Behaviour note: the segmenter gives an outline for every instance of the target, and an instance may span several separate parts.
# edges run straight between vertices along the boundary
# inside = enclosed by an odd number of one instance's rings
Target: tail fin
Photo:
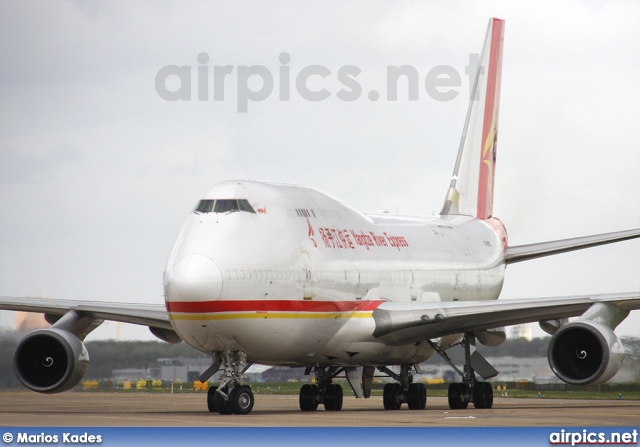
[[[470,102],[453,174],[441,215],[465,214],[475,216],[481,219],[486,219],[492,216],[493,204],[493,191],[497,145],[500,88],[503,46],[504,20],[492,18],[489,23],[480,59],[480,64],[476,73]]]

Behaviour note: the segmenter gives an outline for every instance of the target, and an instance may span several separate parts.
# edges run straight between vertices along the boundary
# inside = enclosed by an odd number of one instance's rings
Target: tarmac
[[[449,410],[446,397],[428,397],[427,410],[409,410],[405,405],[398,411],[384,411],[381,397],[366,399],[345,396],[342,410],[337,412],[326,411],[320,406],[316,412],[301,412],[296,395],[256,395],[253,411],[247,415],[223,415],[207,412],[205,393],[133,393],[73,392],[51,395],[44,395],[27,391],[0,391],[0,426],[9,427],[107,427],[200,426],[229,427],[233,426],[280,427],[370,427],[509,427],[562,427],[637,426],[640,422],[640,401],[614,400],[523,399],[495,397],[493,409],[483,409]]]

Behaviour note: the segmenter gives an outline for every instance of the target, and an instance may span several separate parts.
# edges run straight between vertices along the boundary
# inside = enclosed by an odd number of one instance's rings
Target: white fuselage
[[[202,352],[244,351],[249,362],[298,366],[331,365],[377,365],[424,361],[434,353],[427,343],[391,347],[374,338],[373,310],[383,302],[490,300],[499,296],[504,280],[506,232],[497,219],[481,220],[466,216],[449,216],[428,218],[361,213],[330,196],[302,186],[248,181],[230,181],[213,186],[200,203],[204,210],[191,213],[180,232],[165,269],[165,298],[172,323],[177,333],[188,343]],[[212,207],[213,200],[220,200],[221,210],[238,200],[251,204],[251,209],[232,209],[216,213]]]

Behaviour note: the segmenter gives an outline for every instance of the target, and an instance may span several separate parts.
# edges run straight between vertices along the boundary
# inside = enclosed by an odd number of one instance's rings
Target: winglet
[[[492,18],[489,23],[475,79],[453,175],[441,215],[458,214],[472,215],[485,220],[493,215],[493,191],[497,145],[500,91],[504,30],[504,20]]]

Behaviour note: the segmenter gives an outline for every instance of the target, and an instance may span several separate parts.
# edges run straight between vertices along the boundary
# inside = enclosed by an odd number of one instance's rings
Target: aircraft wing
[[[505,263],[510,264],[546,256],[612,243],[636,238],[640,237],[640,228],[630,230],[580,237],[561,240],[507,247],[505,255]]]
[[[148,326],[152,328],[164,329],[173,331],[166,309],[164,305],[141,304],[106,302],[96,302],[52,299],[29,297],[0,297],[0,309],[27,312],[35,312],[61,316],[72,310],[97,320],[107,320]]]
[[[375,323],[374,337],[390,344],[398,345],[441,337],[450,334],[481,331],[506,326],[548,320],[554,320],[579,316],[596,303],[604,303],[625,311],[640,309],[640,292],[632,293],[591,295],[526,299],[515,299],[487,301],[408,303],[385,302],[372,312]]]

